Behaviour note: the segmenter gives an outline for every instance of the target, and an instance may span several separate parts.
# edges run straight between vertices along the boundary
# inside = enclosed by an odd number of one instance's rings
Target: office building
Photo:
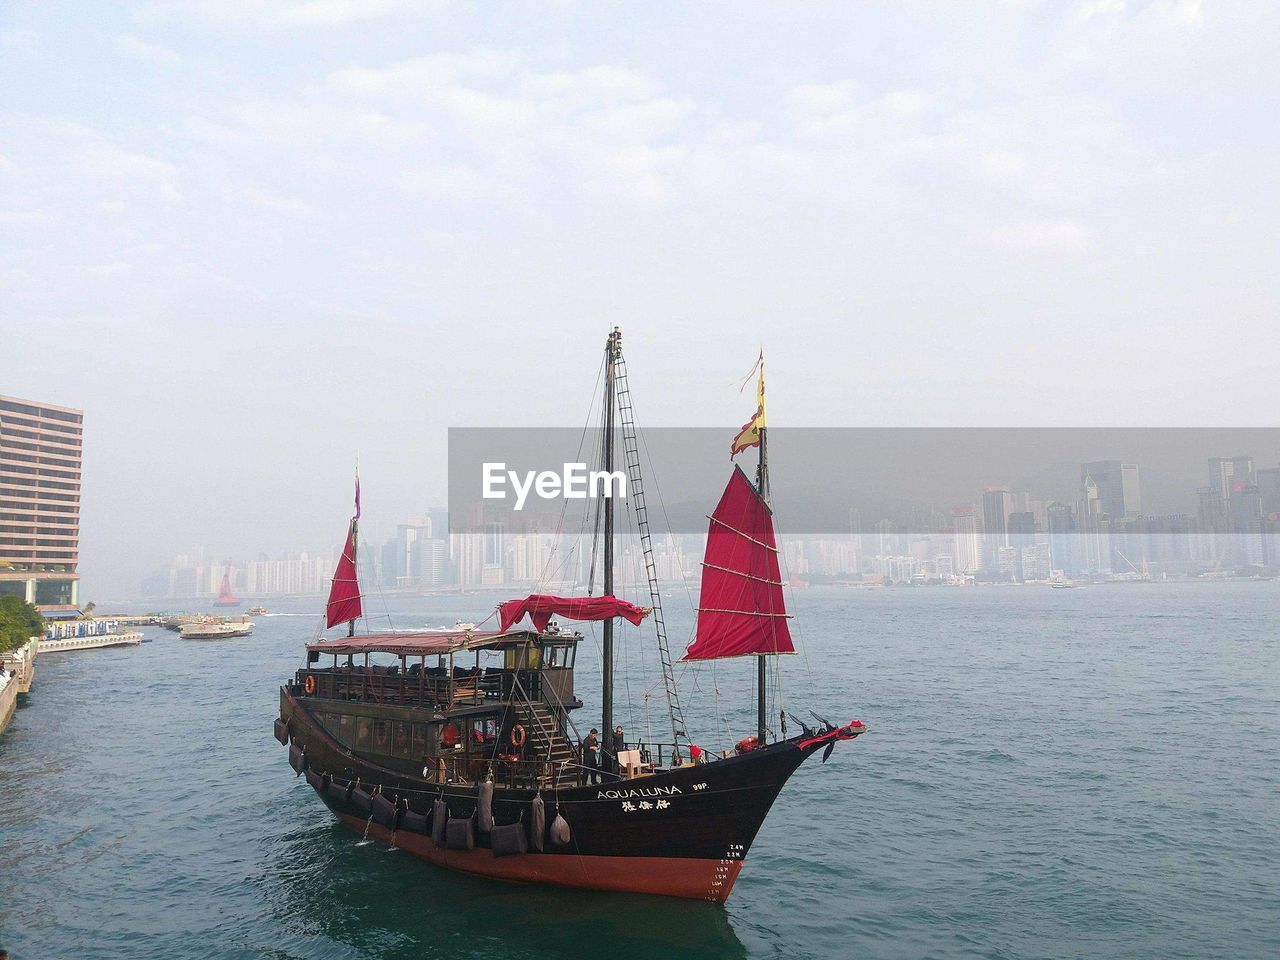
[[[1097,489],[1097,497],[1101,505],[1101,511],[1114,520],[1138,516],[1141,512],[1138,465],[1114,460],[1106,460],[1081,464],[1080,473],[1082,486],[1091,478]]]
[[[81,483],[83,411],[42,402],[0,396],[0,595],[19,595],[51,617],[76,612],[78,604],[78,544]]]
[[[1009,545],[1007,521],[1012,501],[1012,496],[1007,488],[999,487],[989,487],[984,490],[982,497],[984,569],[993,572],[1000,570],[1000,550]]]

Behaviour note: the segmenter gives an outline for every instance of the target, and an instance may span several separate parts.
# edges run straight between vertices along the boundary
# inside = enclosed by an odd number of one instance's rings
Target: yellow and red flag
[[[739,433],[734,439],[731,446],[731,459],[741,452],[751,447],[759,447],[761,442],[761,433],[766,427],[766,415],[763,353],[761,353],[756,366],[758,373],[757,402],[757,409],[754,415],[742,428]]]

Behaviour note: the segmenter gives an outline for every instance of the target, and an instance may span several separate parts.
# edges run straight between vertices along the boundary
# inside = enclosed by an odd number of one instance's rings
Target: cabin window
[[[411,724],[401,721],[394,721],[393,728],[392,755],[399,758],[407,759],[412,756],[411,747]]]
[[[351,715],[340,715],[339,728],[339,739],[342,744],[349,748],[353,746],[355,741],[354,726],[354,719]]]
[[[504,653],[504,669],[509,670],[539,669],[541,657],[540,647],[526,644],[508,649]]]
[[[447,721],[438,727],[440,748],[442,752],[451,751],[462,746],[463,742],[462,732],[456,723],[452,721]]]
[[[373,751],[379,754],[386,755],[391,754],[391,722],[386,720],[373,720]]]
[[[356,718],[356,729],[355,748],[364,751],[370,751],[372,742],[372,723],[370,718],[362,717]]]
[[[472,746],[477,749],[482,749],[493,744],[497,736],[497,721],[493,718],[477,719],[470,722],[469,727],[469,740]]]
[[[339,722],[339,715],[332,713],[322,713],[320,717],[322,725],[329,734],[337,739],[340,739]]]
[[[550,645],[544,648],[543,661],[544,666],[548,668],[572,668],[574,659],[575,647],[567,645]]]

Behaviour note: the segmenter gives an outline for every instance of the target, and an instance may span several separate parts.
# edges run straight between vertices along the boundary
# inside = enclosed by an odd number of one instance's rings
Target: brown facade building
[[[0,395],[0,595],[17,594],[51,615],[76,611],[78,604],[78,543],[81,479],[83,414],[80,410]]]

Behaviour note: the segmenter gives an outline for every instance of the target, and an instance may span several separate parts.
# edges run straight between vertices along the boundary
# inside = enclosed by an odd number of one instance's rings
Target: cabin
[[[576,732],[569,713],[583,705],[574,692],[573,669],[581,634],[550,626],[544,631],[394,633],[374,634],[307,644],[307,663],[289,683],[289,692],[346,752],[393,771],[442,783],[472,783],[491,776],[496,786],[541,787],[577,781]]]

